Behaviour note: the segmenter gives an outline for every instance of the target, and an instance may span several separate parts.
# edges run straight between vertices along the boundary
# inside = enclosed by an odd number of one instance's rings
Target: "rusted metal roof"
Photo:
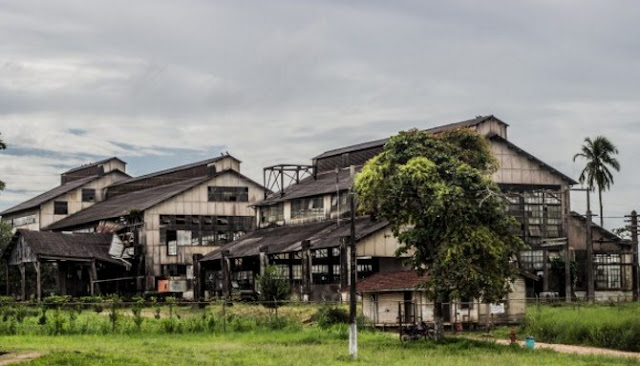
[[[317,174],[315,178],[312,176],[302,179],[300,183],[291,185],[285,189],[284,194],[278,193],[272,194],[264,200],[254,205],[257,206],[266,206],[292,199],[326,194],[349,189],[352,186],[354,178],[351,174],[349,168],[345,169],[340,169],[338,174],[333,171],[329,171]],[[361,167],[356,167],[356,174],[360,171]]]
[[[62,185],[58,186],[35,197],[10,208],[0,212],[0,216],[4,216],[9,214],[27,210],[39,207],[40,205],[58,197],[93,181],[101,177],[97,175],[87,177],[78,179]]]
[[[38,231],[33,231],[22,229],[18,229],[14,235],[12,246],[21,236],[31,250],[32,254],[41,259],[93,260],[108,262],[124,266],[124,263],[113,258],[108,255],[109,247],[114,234],[99,234],[89,233],[67,234],[54,232]],[[5,250],[4,256],[7,256],[11,249],[11,246]]]
[[[108,162],[112,160],[116,160],[126,165],[127,163],[124,161],[114,156],[109,158],[98,161],[84,165],[76,167],[62,173],[63,174],[67,174],[71,173],[91,167],[94,167]]]
[[[350,232],[349,221],[343,220],[340,227],[335,221],[325,221],[293,226],[286,226],[256,230],[231,243],[225,245],[204,256],[200,261],[208,261],[219,260],[223,251],[229,251],[229,258],[235,258],[257,256],[260,252],[260,247],[268,247],[266,253],[272,254],[296,252],[301,250],[303,241],[309,240],[312,249],[319,249],[339,246],[343,237],[348,236]],[[388,226],[387,221],[374,221],[369,218],[358,218],[356,222],[356,241],[360,240]]]
[[[380,272],[372,275],[356,283],[356,291],[360,293],[382,292],[395,291],[411,291],[416,290],[418,286],[426,281],[426,277],[419,276],[415,270],[404,270],[406,271],[384,272]]]
[[[143,211],[198,185],[208,181],[212,177],[200,177],[133,192],[114,197],[95,204],[89,207],[52,224],[45,229],[50,230],[57,230],[74,227],[80,225],[118,217],[126,215],[133,209]]]
[[[383,139],[357,144],[331,150],[325,152],[315,157],[314,159],[321,159],[333,156],[365,149],[367,149],[384,146],[389,139],[389,138]],[[439,126],[427,129],[424,131],[431,133],[437,133],[458,128],[475,126],[488,120],[495,120],[507,125],[507,124],[492,115],[487,116],[479,116],[473,119],[463,121]]]
[[[131,183],[142,180],[160,176],[178,172],[183,170],[187,170],[196,167],[213,163],[225,158],[231,158],[240,161],[234,157],[230,155],[223,155],[213,158],[209,159],[175,167],[147,174],[142,176],[121,180],[112,184],[110,187],[114,187],[122,185]]]

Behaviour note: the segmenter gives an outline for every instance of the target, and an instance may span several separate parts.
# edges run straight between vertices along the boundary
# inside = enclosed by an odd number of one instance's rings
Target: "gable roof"
[[[218,161],[228,157],[238,161],[240,161],[234,157],[230,155],[221,156],[196,162],[183,165],[162,170],[154,172],[144,175],[138,177],[134,177],[127,179],[121,180],[112,184],[110,187],[114,187],[135,182],[142,180],[156,177],[168,174],[175,173],[180,171],[190,169],[199,166],[203,165],[207,165]]]
[[[335,171],[329,171],[318,173],[315,177],[311,176],[302,179],[299,183],[290,185],[284,190],[283,194],[277,193],[272,194],[262,201],[254,205],[257,206],[263,206],[270,205],[292,199],[332,193],[349,189],[353,183],[354,178],[350,173],[350,169],[340,169],[336,180],[336,175]],[[357,167],[356,174],[360,171],[361,167]]]
[[[29,247],[34,255],[41,259],[62,258],[72,260],[98,260],[112,263],[120,265],[125,265],[124,263],[114,259],[107,254],[114,234],[100,234],[90,233],[66,234],[54,232],[38,231],[33,231],[22,229],[18,229],[11,244],[16,242],[19,237],[23,237]],[[3,255],[8,257],[10,249],[8,248]]]
[[[386,272],[382,272],[376,273],[356,283],[356,291],[360,293],[393,291],[415,291],[419,285],[428,279],[425,277],[419,276],[415,270],[402,270],[404,271]]]
[[[613,242],[619,242],[623,244],[631,244],[630,240],[625,240],[620,237],[612,232],[592,221],[591,225],[592,229],[597,231],[604,237]],[[581,221],[581,223],[586,223],[587,217],[575,211],[571,211],[571,218],[576,219]]]
[[[219,260],[222,256],[222,252],[228,250],[230,258],[250,257],[259,255],[261,247],[267,247],[267,253],[271,254],[295,252],[302,250],[302,241],[309,240],[312,249],[319,249],[335,247],[339,246],[343,237],[348,236],[350,232],[350,226],[345,219],[344,225],[337,226],[335,221],[324,221],[294,226],[286,226],[255,230],[234,241],[219,248],[204,256],[201,261]],[[356,240],[358,241],[388,226],[387,221],[374,221],[369,218],[358,218],[356,222]]]
[[[67,193],[84,185],[92,182],[101,177],[97,175],[81,178],[56,187],[37,196],[10,208],[0,212],[0,216],[4,216],[13,213],[39,207],[40,205],[57,197]]]
[[[187,190],[205,182],[213,177],[198,177],[174,183],[150,188],[120,195],[95,204],[87,208],[69,216],[48,226],[46,230],[56,230],[118,217],[126,215],[133,209],[143,211],[152,207]]]
[[[499,141],[507,145],[511,149],[523,155],[529,159],[534,161],[538,164],[545,169],[558,176],[562,179],[569,183],[569,185],[573,185],[578,184],[578,182],[549,165],[544,162],[531,154],[525,151],[516,145],[504,138],[496,134],[491,134],[486,137],[490,140]]]
[[[127,215],[133,209],[144,211],[190,189],[208,181],[216,177],[226,174],[233,174],[250,181],[250,180],[236,171],[231,169],[227,169],[216,173],[216,175],[193,178],[177,182],[128,193],[117,196],[95,204],[89,207],[52,224],[45,229],[50,230],[57,230]]]
[[[507,126],[509,125],[492,115],[486,116],[479,116],[475,118],[459,122],[447,124],[426,129],[424,131],[431,133],[438,133],[459,128],[476,126],[489,120],[495,120]],[[339,148],[327,151],[313,158],[314,160],[356,151],[384,146],[389,139],[388,137],[380,140],[371,141]]]
[[[84,165],[79,166],[68,170],[62,173],[63,175],[66,174],[72,173],[76,171],[82,170],[90,167],[94,167],[108,162],[112,160],[116,160],[126,165],[127,163],[121,159],[118,159],[120,158],[114,156],[109,158],[98,161]]]

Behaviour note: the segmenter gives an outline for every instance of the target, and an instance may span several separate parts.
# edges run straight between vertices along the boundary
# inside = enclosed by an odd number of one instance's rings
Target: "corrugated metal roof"
[[[331,150],[325,152],[315,157],[314,159],[319,159],[365,149],[383,146],[390,138],[383,139],[357,144]],[[463,121],[429,128],[425,130],[426,132],[437,133],[463,127],[469,127],[477,125],[491,119],[496,120],[506,125],[506,124],[492,115],[487,116],[479,116],[473,119]]]
[[[256,204],[256,206],[265,206],[292,199],[317,195],[321,195],[349,189],[353,183],[354,177],[351,176],[349,169],[341,169],[338,174],[337,180],[335,171],[330,171],[317,174],[315,178],[312,176],[304,178],[297,184],[292,185],[286,188],[283,196],[279,193],[275,193],[271,195],[264,200]],[[357,167],[356,173],[360,172],[361,167]]]
[[[86,260],[90,260],[94,259],[121,265],[125,264],[108,256],[109,247],[114,234],[94,234],[90,233],[76,234],[66,234],[53,232],[39,231],[31,231],[22,229],[18,229],[15,237],[22,236],[34,254],[41,258],[62,258]]]
[[[97,221],[120,217],[127,214],[133,209],[142,211],[154,206],[174,196],[211,179],[213,177],[199,177],[196,178],[124,194],[95,204],[90,207],[78,212],[50,225],[46,230],[59,230]]]
[[[97,165],[103,164],[112,160],[117,160],[121,162],[126,165],[126,162],[114,156],[115,157],[112,157],[95,162],[80,166],[71,169],[62,173],[62,174],[66,174],[85,169],[90,167],[99,166]]]
[[[380,272],[372,275],[356,283],[356,291],[360,293],[395,291],[414,290],[421,284],[425,282],[428,278],[419,276],[415,270],[404,270],[406,271],[386,272]]]
[[[77,179],[63,185],[58,186],[35,197],[10,208],[0,212],[0,216],[2,216],[13,213],[30,209],[36,208],[44,203],[69,192],[93,181],[101,177],[97,175]]]
[[[230,155],[221,156],[205,160],[188,164],[175,167],[151,173],[141,176],[122,180],[114,183],[109,187],[113,187],[138,181],[146,179],[160,176],[177,172],[184,170],[190,169],[198,166],[211,164],[225,158],[229,157],[238,161],[240,161],[234,157]]]
[[[204,256],[200,261],[209,261],[221,259],[221,252],[228,250],[231,258],[255,256],[259,255],[260,247],[267,246],[267,254],[287,253],[301,251],[303,240],[309,240],[312,249],[319,249],[339,246],[343,237],[348,236],[350,232],[350,226],[348,221],[342,221],[342,226],[337,226],[336,221],[323,221],[296,226],[287,226],[256,230],[231,243],[225,245]],[[369,218],[358,218],[356,222],[356,240],[360,240],[388,226],[387,221],[374,221]]]

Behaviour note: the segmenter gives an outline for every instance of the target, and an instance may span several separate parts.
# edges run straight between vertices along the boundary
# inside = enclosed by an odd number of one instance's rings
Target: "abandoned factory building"
[[[100,292],[169,292],[188,298],[223,296],[256,297],[256,277],[269,265],[275,265],[279,275],[291,283],[293,292],[303,300],[339,300],[348,282],[347,238],[350,232],[350,212],[348,193],[363,165],[383,150],[387,138],[325,151],[313,158],[309,164],[278,164],[264,168],[262,185],[240,174],[240,161],[229,154],[137,177],[127,176],[124,162],[115,157],[62,173],[60,186],[1,213],[3,219],[18,231],[4,255],[13,271],[20,272],[21,283],[7,289],[23,298],[44,293],[66,293],[78,295]],[[569,247],[569,256],[577,261],[577,278],[571,291],[582,297],[586,287],[586,256],[585,217],[571,211],[569,189],[577,182],[508,140],[508,124],[493,116],[482,116],[468,120],[427,129],[432,134],[459,128],[472,129],[487,138],[499,167],[492,177],[507,196],[509,213],[520,222],[518,234],[530,248],[520,253],[519,262],[523,273],[510,299],[564,293],[564,272],[557,267]],[[399,245],[386,222],[362,216],[355,219],[357,272],[359,281],[371,277],[382,282],[408,270],[396,255]],[[598,298],[629,296],[631,288],[631,245],[594,223],[594,276]],[[423,296],[407,290],[400,300],[410,302]],[[30,234],[29,230],[51,232],[40,236]]]
[[[61,260],[67,262],[83,250],[81,243],[92,235],[113,234],[107,247],[100,247],[112,261],[104,261],[102,257],[88,260],[88,274],[81,271],[64,271],[67,278],[84,283],[83,290],[76,289],[72,294],[88,294],[98,290],[104,292],[117,288],[121,292],[157,291],[178,293],[186,297],[192,297],[194,281],[194,259],[251,231],[255,226],[254,209],[249,206],[264,195],[263,187],[240,173],[240,161],[229,154],[133,178],[125,175],[122,168],[109,179],[111,170],[103,168],[103,162],[80,168],[88,176],[69,179],[69,172],[62,174],[62,185],[4,212],[3,220],[20,229],[25,228],[68,233],[70,245],[58,246],[61,253],[55,258],[48,254],[40,260],[34,255],[19,255],[19,251],[29,247],[30,243],[47,239],[30,237],[23,229],[17,232],[15,240],[5,253],[10,265],[19,267],[24,272],[24,263],[37,263],[37,272],[30,277],[39,276],[40,265],[53,265],[47,273],[62,272]],[[62,293],[72,293],[58,280],[56,284],[41,290]],[[62,206],[63,202],[68,209],[64,213],[49,215],[49,207]],[[94,197],[91,204],[83,204],[88,189],[93,189]],[[119,270],[100,271],[105,265],[122,264]],[[34,285],[26,293],[41,295]],[[124,163],[114,158],[109,161],[120,162],[123,169]],[[90,175],[84,171],[93,170],[96,174]],[[26,225],[24,217],[30,217]]]
[[[266,265],[275,265],[282,277],[289,280],[293,289],[301,298],[316,300],[341,298],[340,289],[348,284],[346,262],[346,238],[349,234],[349,218],[348,192],[361,168],[368,160],[381,152],[387,139],[381,139],[327,151],[313,158],[310,165],[280,164],[264,168],[264,187],[273,193],[265,193],[263,201],[255,203],[257,230],[208,254],[201,260],[203,276],[208,284],[201,290],[228,296],[236,293],[241,296],[255,292],[255,278]],[[522,149],[507,138],[508,125],[494,116],[483,116],[469,120],[428,129],[433,134],[457,128],[467,128],[478,132],[490,141],[492,151],[499,164],[499,168],[492,177],[509,198],[509,211],[520,223],[519,235],[531,247],[520,255],[520,266],[530,274],[522,277],[523,287],[519,298],[537,296],[544,292],[559,293],[563,290],[560,277],[553,274],[552,265],[554,259],[563,257],[568,240],[572,256],[581,258],[585,238],[570,228],[578,225],[576,215],[571,214],[569,189],[576,181]],[[385,273],[393,274],[404,269],[402,259],[394,256],[399,244],[384,221],[374,221],[368,217],[358,217],[356,223],[357,274],[360,280],[378,272],[377,279],[384,280]],[[622,263],[628,256],[619,254],[627,250],[612,237],[606,236],[613,243],[607,247],[603,246],[601,254],[610,253]],[[613,277],[617,272],[613,267],[617,262],[605,268]],[[585,284],[579,282],[575,291],[580,291]],[[615,287],[619,282],[611,279],[608,283]],[[606,291],[604,279],[600,290]]]

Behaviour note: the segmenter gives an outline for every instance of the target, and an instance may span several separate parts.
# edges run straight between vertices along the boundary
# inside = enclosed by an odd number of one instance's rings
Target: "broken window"
[[[316,264],[312,265],[312,273],[313,283],[318,284],[323,284],[332,282],[330,280],[329,265],[314,265]]]
[[[534,270],[543,270],[544,259],[544,255],[542,250],[530,250],[528,251],[522,251],[520,254],[520,260],[522,267],[527,269]]]
[[[553,189],[540,189],[534,186],[508,186],[503,188],[507,195],[509,204],[508,213],[519,221],[520,226],[514,229],[514,234],[519,235],[527,244],[534,245],[540,244],[549,238],[558,238],[563,236],[562,217],[563,219],[561,196],[561,192]]]
[[[324,201],[323,196],[314,196],[316,197],[311,197],[296,199],[291,201],[291,218],[294,219],[324,216]]]
[[[54,215],[67,215],[68,213],[68,203],[65,201],[54,201]]]
[[[187,274],[187,265],[183,264],[167,264],[162,266],[162,271],[164,276],[168,277],[173,276],[186,276]]]
[[[177,245],[180,246],[190,246],[192,243],[192,232],[190,231],[182,230],[178,230],[176,231],[177,241]]]
[[[313,251],[313,257],[318,259],[321,258],[327,258],[328,256],[328,249],[324,248],[326,249],[318,249]]]
[[[94,189],[82,189],[82,202],[95,202],[96,196],[96,190]]]
[[[608,290],[615,289],[622,289],[621,282],[621,258],[620,254],[594,254],[594,264],[596,289]]]
[[[208,189],[208,201],[213,202],[248,202],[248,187],[225,187],[210,186]]]
[[[284,214],[283,203],[277,204],[260,208],[261,216],[261,223],[274,223],[284,221]]]
[[[331,195],[331,213],[343,213],[349,211],[349,205],[348,201],[349,191],[344,191],[339,194],[335,193]]]
[[[165,238],[167,246],[167,255],[172,256],[176,256],[177,254],[177,241],[178,239],[176,230],[167,230],[165,234]]]

